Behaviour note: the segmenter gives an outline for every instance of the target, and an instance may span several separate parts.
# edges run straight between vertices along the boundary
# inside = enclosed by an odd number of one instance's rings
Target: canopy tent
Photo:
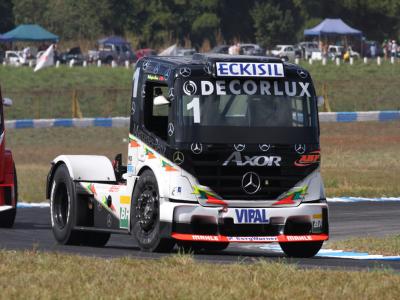
[[[111,37],[102,38],[104,39],[100,39],[96,42],[99,44],[110,44],[119,45],[128,44],[128,43],[124,38],[117,36],[109,36]]]
[[[2,40],[5,39],[9,41],[32,41],[36,42],[47,41],[57,42],[60,38],[58,36],[46,30],[40,26],[35,24],[23,24],[18,26],[14,29],[2,35]]]
[[[327,18],[318,25],[313,28],[304,30],[304,35],[307,36],[312,36],[333,35],[345,35],[362,36],[362,32],[349,26],[340,19],[331,19]]]
[[[0,42],[8,42],[11,40],[7,38],[0,34]]]

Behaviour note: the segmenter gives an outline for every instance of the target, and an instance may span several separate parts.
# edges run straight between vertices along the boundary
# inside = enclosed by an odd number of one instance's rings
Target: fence
[[[72,127],[76,127],[80,128],[85,127],[129,127],[129,117],[115,117],[113,118],[104,118],[60,119],[35,119],[13,120],[4,121],[6,128],[11,129],[36,128]],[[320,122],[351,122],[374,121],[380,121],[378,122],[400,120],[400,111],[373,111],[371,112],[323,112],[319,113],[319,118]]]
[[[130,111],[130,89],[116,89],[108,88],[98,89],[59,89],[22,92],[8,92],[6,96],[14,100],[12,108],[8,109],[6,113],[8,119],[33,119],[52,118],[69,118],[72,116],[78,116],[76,112],[77,108],[82,113],[83,117],[93,117],[100,116],[104,117],[125,116],[129,115]],[[76,106],[79,102],[79,108]]]

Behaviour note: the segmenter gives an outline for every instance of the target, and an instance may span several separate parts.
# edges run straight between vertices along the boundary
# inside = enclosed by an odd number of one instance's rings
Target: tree
[[[13,11],[12,13],[13,7],[12,0],[4,0],[0,1],[0,33],[3,33],[8,31],[12,29],[14,25],[14,20]]]
[[[282,10],[279,4],[274,4],[270,2],[265,3],[261,2],[257,2],[251,13],[254,22],[256,41],[264,47],[271,47],[278,43],[292,43],[295,38],[294,20],[290,10]]]

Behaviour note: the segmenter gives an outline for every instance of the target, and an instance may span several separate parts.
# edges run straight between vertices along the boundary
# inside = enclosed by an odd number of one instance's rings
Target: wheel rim
[[[59,183],[57,186],[54,196],[53,207],[53,213],[54,223],[61,229],[62,229],[66,226],[68,218],[69,203],[68,199],[68,195],[66,185],[63,183]]]
[[[158,194],[152,185],[147,185],[143,191],[140,195],[137,202],[136,209],[136,213],[137,211],[136,217],[140,226],[143,231],[148,232],[153,230],[156,224],[158,216]]]

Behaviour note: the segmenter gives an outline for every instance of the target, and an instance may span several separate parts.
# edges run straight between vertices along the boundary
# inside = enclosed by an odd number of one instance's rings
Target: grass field
[[[326,248],[330,248],[335,249],[362,252],[367,252],[370,254],[377,254],[391,256],[400,256],[400,235],[393,235],[395,236],[373,237],[363,237],[353,238],[346,240],[341,240],[333,242],[329,241],[323,245]]]
[[[0,251],[0,283],[2,299],[150,299],[322,299],[397,299],[400,292],[400,275],[388,270],[354,271],[311,269],[307,270],[281,263],[256,262],[250,265],[238,263],[217,265],[206,263],[196,263],[190,255],[177,255],[157,260],[141,260],[128,258],[108,259],[84,257],[56,253],[52,254],[29,251],[24,252]]]
[[[362,196],[367,197],[400,196],[400,162],[399,158],[400,148],[400,122],[378,123],[340,123],[322,124],[321,131],[322,165],[322,172],[328,196]],[[127,129],[121,128],[87,128],[83,129],[65,128],[54,128],[52,129],[28,129],[8,130],[7,145],[12,149],[15,159],[19,182],[20,199],[24,201],[44,201],[45,180],[50,166],[50,161],[58,155],[63,154],[95,154],[106,155],[112,160],[117,153],[123,153],[125,160],[127,149]]]
[[[0,82],[5,96],[13,98],[14,106],[6,111],[8,119],[37,118],[51,118],[72,117],[71,102],[74,89],[77,93],[82,112],[84,117],[117,116],[126,116],[129,112],[129,104],[131,84],[133,69],[103,67],[71,68],[64,66],[58,68],[48,68],[36,73],[27,67],[19,68],[0,66]],[[302,65],[312,73],[318,95],[323,93],[323,87],[325,86],[332,111],[396,110],[400,109],[399,87],[400,83],[400,64],[391,65],[387,62],[380,66],[373,63],[366,65],[359,62],[352,66],[345,64],[338,67],[331,62],[326,66],[322,66],[319,62],[312,65],[304,64]]]

